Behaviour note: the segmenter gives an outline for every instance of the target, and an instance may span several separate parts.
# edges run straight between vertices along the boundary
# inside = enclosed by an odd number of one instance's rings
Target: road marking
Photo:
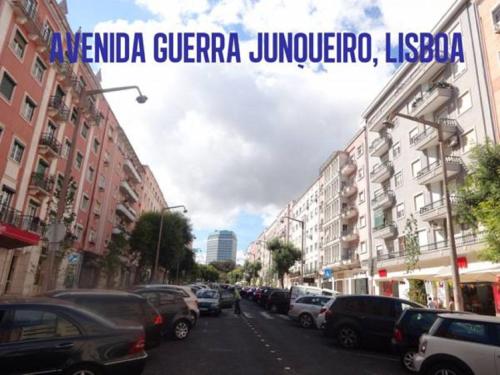
[[[285,315],[277,315],[278,317],[284,320],[291,320],[291,318],[289,316]]]
[[[269,314],[266,312],[260,312],[261,315],[267,319],[270,319],[271,320],[275,318],[273,317]]]
[[[252,319],[253,317],[250,313],[244,312],[243,311],[244,316],[248,319]]]

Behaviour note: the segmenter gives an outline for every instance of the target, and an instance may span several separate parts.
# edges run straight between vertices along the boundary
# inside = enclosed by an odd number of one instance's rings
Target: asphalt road
[[[202,317],[188,338],[181,342],[167,340],[158,348],[151,350],[144,375],[172,374],[177,375],[194,374],[201,375],[205,374],[214,375],[223,374],[240,375],[277,374],[312,375],[329,373],[338,375],[347,374],[386,375],[405,374],[396,358],[382,351],[362,350],[348,351],[338,348],[333,341],[322,337],[319,331],[302,329],[285,315],[267,313],[252,302],[242,301],[243,314],[237,317],[228,309],[218,317]]]

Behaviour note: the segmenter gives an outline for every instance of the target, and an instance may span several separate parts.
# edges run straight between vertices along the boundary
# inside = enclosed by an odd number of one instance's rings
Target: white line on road
[[[260,312],[261,315],[267,319],[272,319],[270,320],[274,319],[271,315],[266,312]]]
[[[250,313],[244,312],[243,311],[244,316],[248,319],[252,319],[253,317]]]
[[[284,320],[290,320],[292,319],[288,316],[286,315],[282,315],[278,314],[280,315],[275,315]]]

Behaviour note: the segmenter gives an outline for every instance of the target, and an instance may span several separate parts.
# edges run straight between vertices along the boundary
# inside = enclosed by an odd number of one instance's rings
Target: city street
[[[366,350],[346,351],[339,348],[330,340],[323,338],[319,331],[302,329],[286,316],[271,314],[251,302],[242,301],[243,316],[235,316],[230,310],[226,310],[218,317],[202,317],[188,339],[181,342],[168,340],[159,347],[149,352],[150,357],[144,375],[156,375],[170,373],[181,375],[186,374],[319,374],[333,371],[337,374],[382,374],[386,375],[403,374],[397,359],[385,353],[380,353]]]

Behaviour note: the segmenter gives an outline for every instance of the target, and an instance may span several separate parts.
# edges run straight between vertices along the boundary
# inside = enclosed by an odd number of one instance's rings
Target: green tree
[[[409,298],[410,300],[421,304],[425,306],[426,306],[427,302],[427,296],[425,288],[425,284],[423,280],[414,279],[410,279],[409,282]]]
[[[271,251],[272,255],[273,263],[273,269],[276,274],[277,273],[282,289],[284,286],[284,276],[288,274],[289,270],[297,261],[301,259],[301,254],[300,250],[295,247],[292,243],[284,242],[277,238],[275,238],[267,243],[267,248]]]
[[[256,279],[259,275],[260,270],[262,269],[262,265],[260,261],[253,262],[249,262],[248,260],[244,262],[243,271],[245,279],[249,284]]]
[[[210,263],[214,268],[223,273],[227,273],[235,269],[236,268],[236,264],[234,261],[230,260],[225,260],[223,261],[215,261]]]
[[[219,281],[219,273],[212,265],[208,265],[198,264],[197,267],[198,276],[202,281],[211,282],[215,282]]]
[[[125,237],[121,232],[120,234],[111,236],[112,238],[107,247],[106,253],[99,259],[100,265],[101,270],[105,273],[106,279],[106,285],[109,289],[114,286],[114,280],[120,267],[122,263],[121,258],[127,251],[129,247],[128,242]]]
[[[242,267],[236,267],[236,268],[229,272],[228,271],[227,277],[230,284],[234,284],[244,279],[244,272]]]
[[[162,236],[160,246],[159,265],[167,270],[170,275],[176,275],[178,269],[182,272],[181,265],[185,264],[186,253],[190,250],[188,246],[193,240],[192,228],[188,219],[180,213],[174,212],[163,213],[163,225]],[[132,249],[139,252],[141,257],[139,266],[141,270],[140,274],[145,275],[144,270],[152,270],[155,262],[157,244],[160,226],[161,214],[154,212],[149,212],[143,214],[138,220],[132,233],[129,242]]]
[[[417,266],[419,261],[420,251],[418,236],[418,230],[417,221],[411,213],[410,218],[407,219],[405,229],[404,244],[405,262],[408,273],[412,272]]]
[[[481,224],[484,228],[486,233],[486,241],[487,245],[480,255],[482,259],[498,262],[500,261],[500,159],[500,145],[495,145],[488,141],[486,144],[477,146],[472,150],[470,168],[469,173],[464,184],[458,191],[458,216],[461,223],[468,224],[477,229]]]

